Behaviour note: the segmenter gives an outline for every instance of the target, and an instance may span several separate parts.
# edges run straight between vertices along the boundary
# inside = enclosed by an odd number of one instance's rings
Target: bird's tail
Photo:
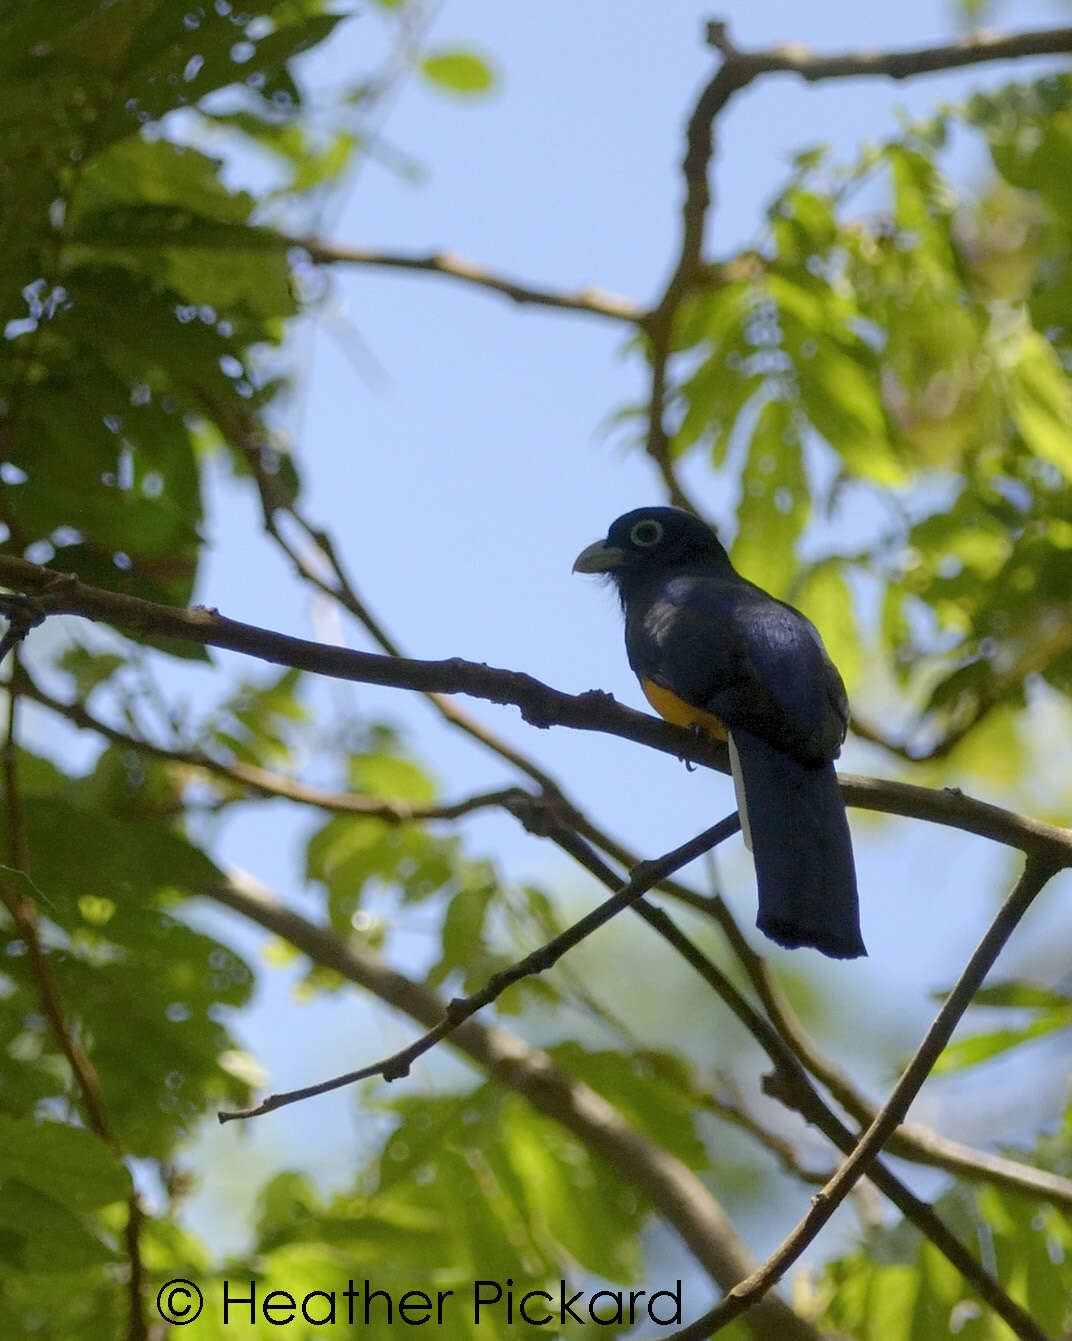
[[[860,934],[858,898],[853,854],[845,810],[833,764],[805,765],[747,731],[735,729],[731,737],[731,758],[743,832],[754,856],[758,887],[758,928],[774,941],[786,947],[811,946],[833,958],[856,958],[867,953]]]

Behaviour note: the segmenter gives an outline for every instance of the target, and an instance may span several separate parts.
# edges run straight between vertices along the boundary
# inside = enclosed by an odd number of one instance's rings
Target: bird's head
[[[711,528],[693,515],[677,508],[657,506],[633,510],[617,518],[610,527],[606,538],[587,546],[577,557],[573,565],[573,572],[605,574],[620,584],[631,577],[650,574],[660,569],[693,563],[728,563],[726,551]]]

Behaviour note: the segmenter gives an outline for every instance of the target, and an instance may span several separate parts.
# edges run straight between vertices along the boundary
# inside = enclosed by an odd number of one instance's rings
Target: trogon
[[[844,805],[833,764],[846,734],[849,709],[844,685],[811,621],[737,573],[713,530],[690,513],[670,507],[649,507],[628,512],[612,523],[606,538],[586,547],[574,562],[574,572],[607,574],[615,583],[624,610],[627,659],[651,705],[669,722],[702,730],[727,741],[744,841],[753,852],[758,886],[758,928],[770,938],[786,947],[811,946],[834,958],[853,958],[867,954],[861,935],[854,860]]]

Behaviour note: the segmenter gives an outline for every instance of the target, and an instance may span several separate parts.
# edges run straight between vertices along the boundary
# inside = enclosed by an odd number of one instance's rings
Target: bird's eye
[[[640,547],[648,548],[658,544],[663,536],[663,526],[658,522],[650,519],[639,522],[630,530],[630,539],[632,543]]]

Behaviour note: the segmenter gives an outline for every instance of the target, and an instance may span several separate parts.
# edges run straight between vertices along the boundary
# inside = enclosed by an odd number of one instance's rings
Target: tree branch
[[[610,1103],[585,1084],[561,1072],[544,1053],[500,1027],[469,1018],[450,1033],[448,1042],[504,1086],[523,1096],[533,1107],[562,1124],[628,1182],[640,1188],[712,1278],[725,1289],[754,1267],[754,1261],[719,1204],[691,1169],[637,1132]],[[330,928],[316,925],[290,909],[248,876],[235,874],[224,884],[205,889],[204,894],[297,947],[313,962],[333,970],[426,1027],[434,1027],[444,1016],[445,1004],[435,993],[388,967],[377,954],[354,940],[344,941]],[[816,1341],[816,1332],[773,1294],[761,1301],[754,1333],[770,1341]]]
[[[647,321],[651,375],[648,417],[649,423],[645,449],[662,478],[671,502],[699,516],[698,509],[684,490],[674,471],[665,420],[669,361],[675,320],[680,306],[701,276],[706,223],[712,200],[707,171],[714,151],[713,123],[734,94],[750,82],[756,75],[727,58],[701,93],[688,123],[682,169],[686,193],[681,212],[681,237],[677,260],[660,298]]]
[[[442,1019],[418,1040],[388,1058],[306,1088],[269,1096],[254,1109],[218,1113],[220,1123],[263,1115],[277,1109],[379,1075],[389,1082],[406,1076],[413,1062],[517,981],[551,968],[561,956],[634,902],[663,877],[701,856],[740,828],[736,813],[660,858],[640,864],[623,886],[615,880],[613,896],[536,950],[488,979],[484,987],[464,998],[452,998]]]
[[[748,1109],[738,1096],[707,1091],[692,1094],[698,1106],[747,1133],[776,1159],[783,1171],[805,1183],[821,1186],[828,1180],[830,1174],[808,1168],[802,1161],[792,1142],[759,1121]],[[727,1078],[721,1077],[723,1086],[728,1087]]]
[[[368,653],[316,643],[231,620],[206,607],[179,609],[90,586],[71,576],[0,553],[0,583],[33,596],[41,614],[74,614],[137,635],[163,636],[231,650],[273,663],[345,680],[441,694],[464,693],[496,703],[517,705],[526,721],[541,728],[557,725],[611,734],[726,773],[730,770],[725,746],[616,703],[611,696],[595,690],[573,696],[546,685],[529,675],[457,659],[426,661]],[[848,804],[950,826],[997,841],[1061,868],[1072,863],[1072,831],[970,798],[954,788],[939,790],[852,775],[841,775],[842,790]],[[523,759],[527,771],[539,773],[554,794],[556,783]]]
[[[278,488],[263,470],[259,452],[249,442],[246,455],[259,487],[265,530],[292,563],[301,578],[334,600],[355,617],[380,648],[389,656],[402,657],[402,649],[360,597],[329,535],[306,519],[288,499],[277,497]],[[431,691],[424,691],[428,701],[443,720],[492,752],[530,778],[548,795],[562,795],[559,786],[544,770],[444,695]],[[275,516],[279,511],[289,515],[327,563],[334,578],[334,584],[325,580],[280,530]]]
[[[278,497],[274,481],[265,475],[259,453],[251,443],[246,455],[260,487],[266,529],[294,565],[299,576],[344,606],[390,656],[402,656],[402,651],[358,594],[329,535],[303,517],[291,501]],[[768,1012],[808,1070],[826,1084],[842,1106],[864,1125],[871,1121],[875,1111],[846,1074],[821,1054],[803,1029],[761,958],[749,945],[722,898],[709,899],[672,880],[664,880],[659,887],[715,918],[744,966]],[[639,859],[599,829],[572,803],[555,780],[443,695],[428,691],[426,695],[442,717],[539,782],[543,792],[538,796],[521,790],[503,793],[505,807],[532,832],[543,835],[563,821],[629,870]],[[900,1128],[890,1142],[890,1149],[905,1158],[938,1167],[962,1177],[991,1181],[1023,1193],[1045,1196],[1056,1204],[1072,1205],[1072,1183],[1053,1174],[980,1151],[948,1139],[918,1123]],[[287,513],[322,555],[334,575],[335,585],[326,582],[283,534],[276,523],[276,511]],[[727,281],[739,278],[744,264],[751,274],[762,259],[752,254],[721,265],[720,272]],[[679,489],[668,455],[662,465],[672,501],[697,511]],[[906,797],[889,797],[893,813],[901,813]],[[690,145],[702,131],[690,128]]]
[[[764,50],[744,51],[735,47],[728,37],[725,23],[717,20],[708,24],[707,41],[724,56],[723,68],[732,67],[747,76],[746,83],[764,74],[793,73],[811,82],[845,78],[887,77],[898,80],[993,61],[1072,53],[1072,26],[1006,34],[975,32],[949,43],[897,51],[856,51],[822,56],[799,44],[789,44]]]
[[[352,245],[332,243],[314,238],[292,238],[292,244],[303,249],[315,265],[349,264],[435,274],[500,294],[516,303],[583,313],[630,324],[641,324],[647,315],[645,309],[628,299],[591,286],[572,292],[543,289],[489,270],[470,260],[450,252],[419,254],[385,251]]]
[[[83,702],[59,700],[42,689],[20,665],[19,672],[20,689],[24,696],[82,729],[93,731],[115,744],[174,765],[203,772],[264,797],[286,799],[331,813],[367,816],[398,824],[420,821],[452,821],[478,810],[493,807],[510,808],[521,802],[534,803],[539,799],[519,787],[486,790],[448,803],[419,805],[395,799],[329,790],[239,760],[221,761],[199,749],[169,748],[115,728],[90,712]]]
[[[460,666],[481,676],[491,675],[500,688],[490,691],[487,682],[482,686],[486,697],[501,697],[501,676],[528,684],[534,688],[546,719],[546,696],[556,694],[532,679],[455,662],[437,663],[410,662],[329,648],[223,620],[216,612],[204,610],[180,611],[93,588],[9,556],[0,556],[0,577],[38,594],[42,613],[78,613],[139,630],[179,637],[195,636],[200,642],[227,647],[350,679],[355,674],[354,659],[365,667],[359,678],[397,685],[399,672],[417,671],[417,683],[409,687],[426,688],[429,676],[457,675]],[[1028,821],[1032,848],[1039,844],[1056,864],[1067,864],[1069,836],[1062,830]],[[926,790],[897,784],[895,796],[885,796],[883,809],[919,808]],[[995,817],[1004,817],[1022,841],[1024,834],[1016,819],[994,807],[983,807],[990,822],[984,825],[977,814],[973,817],[982,832],[990,832]],[[944,794],[942,822],[957,823],[949,809],[964,810],[966,798]],[[859,779],[864,791],[883,785]],[[625,711],[603,700],[603,708],[614,707],[615,714]],[[561,694],[557,697],[577,705],[578,701]],[[664,724],[652,722],[662,735]],[[969,812],[981,803],[968,803]]]
[[[709,899],[668,878],[657,886],[714,917],[749,976],[768,1012],[806,1067],[828,1087],[842,1105],[864,1126],[871,1121],[875,1111],[846,1075],[816,1049],[769,972],[763,959],[750,947],[722,898]],[[259,454],[250,453],[250,463],[260,483],[266,528],[297,568],[298,574],[348,609],[387,653],[398,657],[402,651],[358,595],[328,534],[310,524],[289,501],[273,504],[271,480],[262,481]],[[505,806],[529,831],[542,836],[564,823],[629,870],[639,859],[597,827],[566,795],[559,784],[446,698],[431,693],[427,696],[443,717],[539,782],[543,792],[537,796],[519,790]],[[900,1128],[890,1143],[894,1153],[965,1177],[995,1182],[1023,1193],[1045,1196],[1057,1204],[1072,1205],[1072,1181],[950,1141],[920,1124]],[[276,505],[288,513],[321,553],[334,574],[336,587],[325,582],[287,540],[274,521]],[[738,279],[743,264],[753,271],[760,257],[739,258],[721,267],[727,279]],[[668,488],[676,483],[667,457]],[[689,507],[689,500],[682,496],[674,500]]]
[[[869,1172],[880,1150],[903,1119],[976,992],[1027,909],[1055,872],[1053,867],[1029,858],[1020,880],[992,922],[892,1093],[836,1174],[813,1199],[809,1212],[757,1272],[734,1287],[721,1303],[686,1328],[674,1334],[672,1341],[703,1341],[750,1307],[800,1256],[812,1242],[860,1176]],[[1043,1332],[1019,1306],[1001,1292],[1001,1297],[983,1295],[1022,1341],[1048,1341]]]

